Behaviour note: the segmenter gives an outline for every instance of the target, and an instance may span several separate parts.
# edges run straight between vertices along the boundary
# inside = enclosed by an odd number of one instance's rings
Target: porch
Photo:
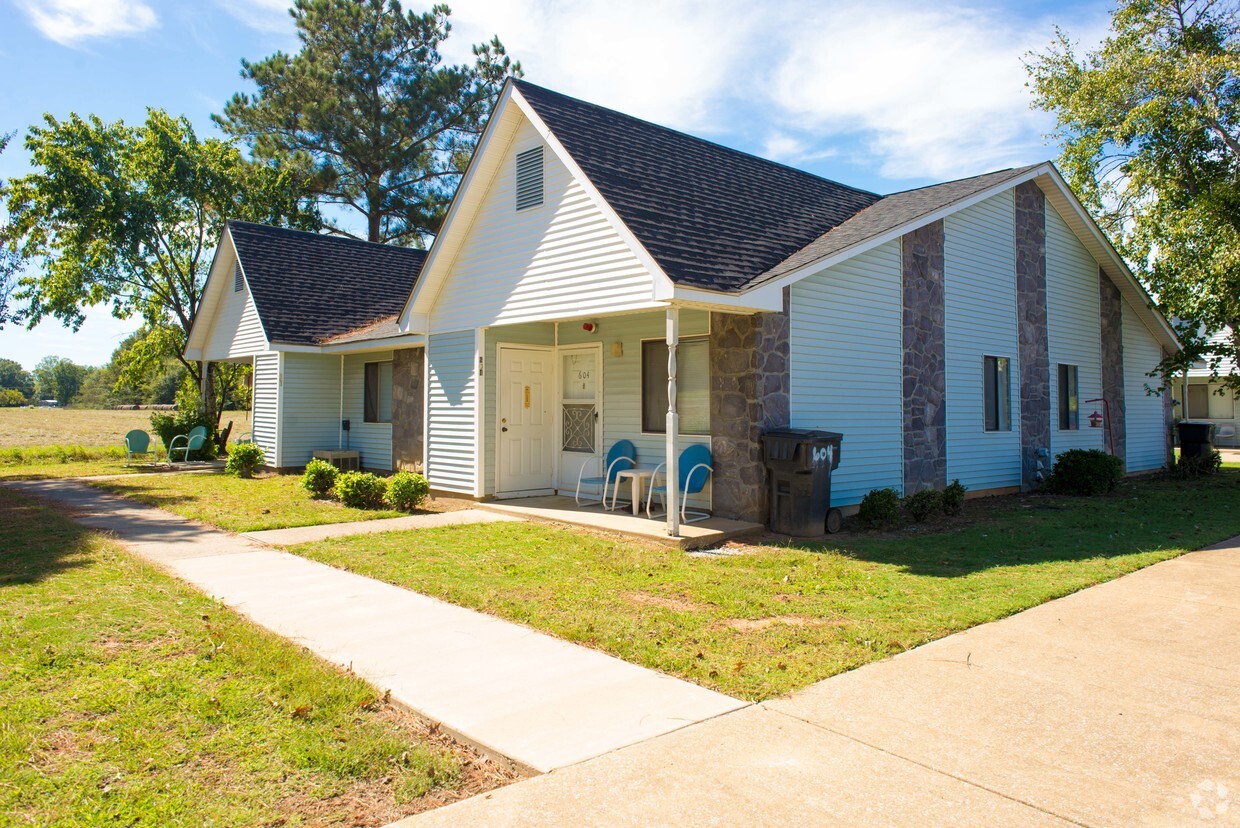
[[[765,528],[764,524],[718,517],[713,517],[697,522],[680,524],[678,537],[669,536],[665,518],[648,519],[643,512],[639,517],[624,508],[609,512],[596,505],[579,507],[571,496],[548,495],[506,500],[491,500],[478,503],[477,508],[535,521],[559,523],[687,549],[698,549],[716,546],[726,541],[763,532]]]

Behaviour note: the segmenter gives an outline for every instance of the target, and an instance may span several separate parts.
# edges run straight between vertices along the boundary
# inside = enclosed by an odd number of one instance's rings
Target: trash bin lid
[[[818,440],[840,442],[843,438],[843,433],[814,429],[783,428],[781,429],[772,429],[764,432],[763,437],[773,437],[787,439],[808,440]]]

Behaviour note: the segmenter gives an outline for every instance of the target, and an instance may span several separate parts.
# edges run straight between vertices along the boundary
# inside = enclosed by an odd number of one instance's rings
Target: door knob
[[[507,432],[508,430],[509,429],[505,426],[506,427],[502,427],[502,432]]]

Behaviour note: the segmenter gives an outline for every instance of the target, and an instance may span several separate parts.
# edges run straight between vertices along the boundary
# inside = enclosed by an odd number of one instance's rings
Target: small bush
[[[316,458],[311,460],[305,468],[300,485],[315,497],[327,497],[336,485],[339,474],[338,469],[328,461]]]
[[[225,467],[225,472],[243,478],[251,478],[254,471],[265,463],[265,455],[262,449],[255,443],[240,443],[234,445],[229,453]]]
[[[425,500],[429,492],[429,483],[423,475],[408,471],[401,471],[394,475],[388,482],[386,501],[390,506],[399,511],[411,512],[416,510]]]
[[[870,528],[887,528],[896,524],[899,517],[899,495],[894,489],[890,488],[872,490],[864,496],[861,502],[857,516],[861,525]]]
[[[151,428],[159,437],[166,449],[173,439],[179,435],[187,435],[196,426],[203,426],[207,432],[207,437],[201,450],[190,453],[189,460],[212,460],[219,456],[219,451],[217,430],[214,423],[208,421],[197,408],[189,408],[171,412],[153,412],[150,418]]]
[[[1214,450],[1208,455],[1191,457],[1186,459],[1181,456],[1176,458],[1176,461],[1169,470],[1172,476],[1178,479],[1188,479],[1203,475],[1211,475],[1220,471],[1222,464],[1222,458],[1219,450]]]
[[[926,489],[917,492],[905,498],[903,505],[915,522],[922,522],[941,511],[943,504],[943,493],[935,489]]]
[[[16,389],[5,388],[0,390],[0,407],[17,407],[24,406],[27,402],[26,396]]]
[[[1111,492],[1123,477],[1123,464],[1120,459],[1100,450],[1071,449],[1062,453],[1056,460],[1046,484],[1046,490],[1056,494],[1079,495],[1087,496]]]
[[[960,513],[964,504],[967,487],[962,484],[957,478],[942,492],[942,509],[944,514],[949,515],[956,515]]]
[[[387,480],[367,472],[346,472],[338,476],[335,487],[337,497],[346,506],[362,509],[377,509],[383,507],[388,485]]]

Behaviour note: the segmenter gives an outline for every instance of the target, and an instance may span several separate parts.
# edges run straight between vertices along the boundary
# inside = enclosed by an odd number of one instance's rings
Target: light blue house
[[[372,355],[342,361],[361,381],[340,380],[340,358],[324,352],[302,365],[282,357],[283,434],[306,433],[308,415],[340,397],[340,408],[364,403],[366,364],[391,360],[391,387],[375,385],[390,400],[391,448],[362,455],[365,464],[387,469],[420,459],[435,489],[483,499],[571,492],[583,467],[593,474],[616,439],[633,440],[642,464],[667,463],[689,444],[706,444],[713,454],[713,479],[693,502],[723,516],[763,521],[767,497],[760,434],[781,425],[843,432],[842,462],[834,476],[835,505],[855,505],[868,490],[889,486],[906,493],[959,479],[975,493],[1034,487],[1056,453],[1072,447],[1105,448],[1124,458],[1130,473],[1161,468],[1168,452],[1169,397],[1146,394],[1147,374],[1178,343],[1175,334],[1049,162],[885,196],[858,190],[514,80],[505,87],[449,213],[398,314],[348,345]],[[313,440],[279,445],[279,465],[303,464]],[[230,322],[207,323],[212,337],[228,339]],[[339,443],[325,416],[318,442]],[[1110,416],[1096,428],[1088,418],[1096,407]]]

